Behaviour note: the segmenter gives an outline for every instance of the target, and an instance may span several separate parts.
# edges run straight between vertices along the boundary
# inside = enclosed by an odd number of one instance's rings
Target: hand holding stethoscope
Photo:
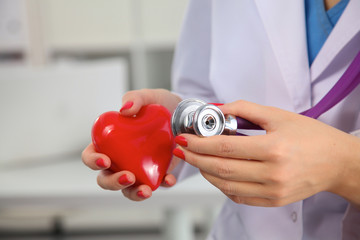
[[[191,100],[180,103],[173,116],[173,131],[175,135],[182,133],[194,133],[201,136],[215,136],[210,138],[200,138],[190,134],[184,134],[176,137],[176,142],[182,147],[174,149],[174,154],[200,170],[201,174],[210,182],[236,203],[260,206],[269,206],[278,207],[304,199],[322,191],[328,191],[339,195],[360,207],[359,191],[360,187],[360,168],[359,164],[360,148],[360,139],[340,131],[315,119],[335,105],[350,93],[360,82],[360,52],[342,77],[317,105],[300,114],[293,113],[272,107],[267,107],[243,101],[227,104],[218,108],[212,105],[205,104],[201,101]],[[249,120],[253,126],[266,130],[266,135],[250,136],[221,136],[221,134],[231,134],[236,133],[236,128],[242,128],[243,119]],[[227,124],[225,119],[229,119]],[[245,121],[246,125],[250,122]]]
[[[348,186],[360,187],[353,183],[360,182],[358,162],[360,154],[360,143],[359,139],[314,119],[276,108],[264,106],[244,101],[238,101],[218,107],[223,113],[243,117],[260,126],[268,133],[264,135],[250,136],[227,136],[221,135],[208,138],[199,137],[193,134],[182,134],[176,137],[176,142],[181,146],[174,150],[174,154],[200,170],[201,174],[210,182],[236,203],[259,206],[276,207],[302,200],[321,191],[327,191],[335,193],[359,204],[360,200],[354,193],[354,189]]]

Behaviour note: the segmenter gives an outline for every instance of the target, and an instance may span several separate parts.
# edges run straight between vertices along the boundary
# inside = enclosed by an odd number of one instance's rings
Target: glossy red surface
[[[110,169],[115,172],[123,170],[127,170],[135,174],[136,178],[136,185],[147,184],[154,190],[158,188],[166,173],[172,157],[172,151],[175,145],[171,129],[171,114],[166,108],[160,105],[151,104],[143,107],[135,117],[123,117],[120,112],[113,111],[104,113],[95,121],[92,130],[92,138],[96,151],[103,153],[110,157],[112,163]]]

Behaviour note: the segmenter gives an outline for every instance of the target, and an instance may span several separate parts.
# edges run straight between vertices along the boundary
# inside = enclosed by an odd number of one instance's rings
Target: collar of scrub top
[[[357,55],[341,77],[337,82],[330,90],[316,105],[309,109],[301,113],[300,114],[316,119],[321,115],[330,109],[342,100],[348,95],[359,85],[360,81],[360,50]],[[258,130],[262,129],[262,128],[242,118],[236,117],[237,123],[237,129],[251,129]]]

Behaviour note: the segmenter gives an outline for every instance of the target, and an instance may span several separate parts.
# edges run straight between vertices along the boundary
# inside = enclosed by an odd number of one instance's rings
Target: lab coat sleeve
[[[345,214],[344,216],[342,232],[342,239],[345,240],[356,240],[360,239],[360,209],[356,208],[353,204],[349,204]]]
[[[205,0],[192,0],[189,4],[178,43],[176,48],[172,72],[172,80],[173,92],[178,95],[183,99],[190,98],[198,98],[208,102],[212,102],[218,100],[210,82],[210,76],[211,46],[211,1]]]
[[[189,4],[178,43],[176,48],[172,72],[172,81],[173,93],[179,96],[183,99],[192,98],[198,98],[206,102],[218,102],[218,100],[210,82],[211,42],[211,1],[207,0],[191,0]],[[172,173],[177,177],[178,181],[190,176],[196,174],[199,170],[182,161]]]

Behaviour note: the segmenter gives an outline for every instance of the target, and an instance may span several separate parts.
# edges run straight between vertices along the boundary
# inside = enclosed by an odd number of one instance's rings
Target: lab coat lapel
[[[304,0],[291,1],[285,0],[275,0],[271,1],[267,0],[255,0],[258,10],[279,65],[285,82],[293,102],[295,111],[300,112],[310,107],[311,105],[311,86],[307,53],[304,5]]]
[[[348,5],[326,41],[314,61],[311,67],[311,77],[312,81],[316,81],[321,74],[325,71],[332,61],[336,56],[345,46],[360,30],[360,0],[353,0],[349,1]]]

